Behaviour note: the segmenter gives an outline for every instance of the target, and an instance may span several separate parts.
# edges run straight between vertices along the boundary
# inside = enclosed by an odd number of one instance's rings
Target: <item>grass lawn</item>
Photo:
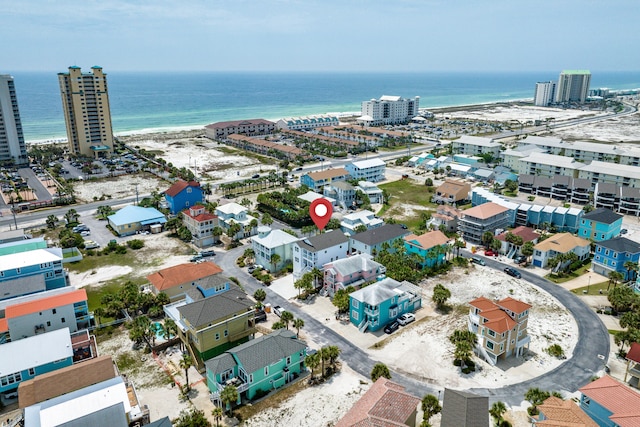
[[[120,254],[112,253],[108,255],[102,255],[84,256],[82,260],[80,261],[67,264],[67,268],[71,271],[78,273],[84,272],[97,269],[103,267],[115,265],[122,266],[129,266],[134,267],[140,265],[136,258],[136,257],[131,254],[130,248],[125,254]]]
[[[551,273],[545,276],[546,279],[555,283],[563,283],[574,279],[588,273],[591,268],[591,262],[582,266],[576,270],[563,277],[556,277],[553,275]]]
[[[416,230],[422,221],[420,213],[424,211],[436,212],[437,204],[430,202],[434,192],[430,192],[426,186],[410,179],[405,179],[397,181],[379,185],[379,188],[387,190],[390,194],[389,205],[385,206],[378,212],[378,216],[397,219],[397,221],[406,224],[411,230]],[[403,205],[405,204],[418,206],[422,206],[423,210],[414,210],[412,216],[407,217]]]
[[[571,291],[579,295],[608,295],[607,287],[609,286],[609,281],[607,280],[602,282],[596,283],[592,283],[588,286],[577,288]],[[614,287],[611,285],[611,289]]]

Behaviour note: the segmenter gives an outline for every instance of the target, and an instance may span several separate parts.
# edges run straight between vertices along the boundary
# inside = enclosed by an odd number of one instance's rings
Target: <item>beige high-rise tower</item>
[[[113,151],[114,145],[106,76],[103,72],[101,67],[95,66],[91,68],[92,72],[82,74],[80,67],[71,66],[68,73],[58,73],[69,146],[72,154],[94,158],[101,157],[108,157]]]

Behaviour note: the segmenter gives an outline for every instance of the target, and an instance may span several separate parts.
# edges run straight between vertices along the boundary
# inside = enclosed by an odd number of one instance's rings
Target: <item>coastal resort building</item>
[[[399,96],[394,96],[384,95],[378,99],[372,99],[368,101],[363,101],[361,105],[361,115],[357,120],[358,124],[368,127],[375,126],[401,124],[407,123],[416,116],[419,116],[419,107],[420,97],[408,98],[403,98]]]
[[[500,151],[502,147],[502,144],[498,142],[494,142],[491,138],[464,135],[459,138],[451,142],[452,146],[452,152],[456,154],[462,154],[474,156],[481,156],[487,154],[491,154],[494,159],[498,159],[500,155]]]
[[[336,168],[315,172],[311,172],[301,176],[300,180],[300,184],[308,187],[311,191],[318,192],[322,192],[323,186],[340,181],[345,181],[350,178],[349,172],[344,168]]]
[[[623,215],[616,213],[609,209],[603,208],[599,208],[583,215],[580,221],[578,236],[587,239],[592,239],[597,242],[611,239],[620,235],[622,225]]]
[[[306,273],[311,272],[314,268],[321,269],[324,264],[348,257],[349,247],[349,238],[343,234],[340,230],[333,230],[300,240],[293,243],[293,275],[294,281],[298,280]]]
[[[299,339],[294,332],[286,329],[279,329],[228,350],[205,363],[207,385],[211,393],[212,400],[222,406],[221,394],[226,386],[233,385],[238,389],[238,404],[244,399],[251,400],[283,386],[293,381],[306,371],[304,362],[306,355],[307,344]]]
[[[506,229],[510,224],[508,208],[492,202],[489,202],[464,210],[458,224],[458,229],[465,241],[475,244],[482,244],[482,237],[484,233],[488,231],[493,234],[497,229]]]
[[[378,227],[374,228],[355,234],[350,237],[350,248],[351,254],[366,254],[374,256],[384,250],[394,254],[396,250],[394,243],[397,239],[402,244],[402,238],[410,234],[409,230],[401,224],[383,224]]]
[[[172,215],[176,215],[183,210],[203,203],[205,199],[204,194],[199,182],[179,180],[173,184],[168,189],[164,191],[164,196],[169,208],[169,210]]]
[[[189,231],[191,233],[194,245],[200,248],[204,248],[214,245],[219,237],[214,235],[213,230],[219,225],[218,216],[208,212],[204,206],[200,205],[195,205],[186,209],[181,212],[183,224]]]
[[[335,427],[395,426],[419,426],[421,421],[421,399],[406,392],[404,387],[381,376],[337,423]]]
[[[469,303],[470,307],[468,323],[468,329],[477,335],[478,339],[476,350],[491,365],[497,364],[499,360],[523,355],[525,346],[529,348],[530,338],[527,331],[529,310],[532,306],[524,302],[508,297],[495,302],[484,297],[479,297]]]
[[[157,295],[162,292],[168,295],[171,301],[182,299],[187,291],[199,287],[205,289],[209,288],[208,283],[212,277],[222,272],[222,269],[214,263],[209,261],[201,263],[191,263],[181,264],[163,269],[148,276],[147,279],[150,283],[150,288],[155,295]]]
[[[586,102],[589,91],[591,76],[590,70],[564,70],[560,73],[555,94],[555,103],[560,104],[573,103],[577,103],[581,104]]]
[[[359,289],[363,284],[374,282],[383,278],[386,272],[386,267],[379,263],[373,260],[371,256],[364,254],[359,254],[325,264],[323,267],[324,277],[324,287],[322,293],[327,294],[331,297],[340,289],[345,289],[349,286]]]
[[[263,119],[250,119],[246,120],[243,120],[220,122],[213,123],[205,126],[205,137],[215,140],[224,139],[233,134],[238,134],[244,136],[266,135],[274,132],[276,128],[276,123]]]
[[[554,426],[587,427],[599,427],[599,424],[592,420],[587,413],[580,408],[573,400],[564,400],[555,396],[551,396],[545,400],[542,404],[537,406],[539,414],[532,417],[533,423],[532,425],[536,427]]]
[[[445,234],[438,230],[434,230],[418,236],[414,234],[410,234],[404,237],[404,243],[405,253],[409,255],[414,254],[418,256],[421,261],[422,266],[430,268],[441,264],[445,262],[448,251],[450,239]]]
[[[293,243],[299,240],[297,237],[278,229],[272,229],[266,226],[258,226],[258,235],[251,237],[252,248],[254,252],[255,264],[261,265],[266,269],[273,273],[277,272],[293,261]]]
[[[73,155],[90,158],[109,157],[113,153],[114,145],[109,99],[107,87],[107,76],[99,66],[93,66],[90,73],[82,73],[80,67],[70,66],[67,73],[59,73],[58,75],[69,148]]]
[[[156,209],[151,207],[144,207],[132,205],[128,205],[119,210],[115,213],[107,217],[109,225],[119,236],[126,236],[148,231],[156,232],[161,230],[163,224],[167,222],[165,215]]]
[[[310,116],[282,118],[275,123],[278,130],[309,130],[324,127],[331,127],[339,125],[339,120],[337,116],[327,115],[314,115]]]
[[[609,427],[622,427],[640,425],[640,394],[632,389],[628,386],[619,382],[608,375],[606,375],[596,380],[591,382],[579,389],[582,395],[580,399],[580,408],[593,420],[600,426]]]
[[[445,179],[445,182],[436,188],[435,193],[432,199],[433,203],[454,205],[469,200],[470,198],[471,185],[462,180],[449,179]]]
[[[379,182],[385,180],[385,173],[386,165],[384,161],[378,158],[352,162],[347,164],[345,168],[352,178],[358,181]]]
[[[2,132],[0,132],[0,164],[5,164],[24,165],[29,163],[21,122],[14,80],[12,76],[4,74],[0,74],[0,124],[2,124]]]
[[[592,262],[592,271],[608,278],[610,273],[614,271],[622,274],[623,281],[635,281],[637,277],[637,271],[629,266],[637,267],[640,261],[640,244],[624,237],[615,237],[615,238],[603,241],[597,242],[595,246],[594,256]]]
[[[545,107],[548,106],[554,102],[557,83],[554,81],[548,81],[544,82],[537,82],[535,87],[534,98],[534,106],[541,106]]]
[[[580,261],[584,261],[590,257],[591,247],[591,241],[577,237],[569,233],[558,233],[535,245],[532,260],[534,266],[542,268],[546,268],[549,260],[555,257],[559,254],[563,254],[574,253]],[[559,263],[556,268],[558,269],[562,268],[564,263]],[[572,261],[564,261],[566,263]]]
[[[252,236],[256,233],[258,220],[256,218],[248,214],[248,209],[240,204],[234,202],[230,202],[223,205],[219,205],[215,210],[215,214],[218,218],[219,226],[229,235],[229,231],[234,223],[240,225],[240,230],[233,236],[229,236],[232,239],[239,239]]]
[[[370,331],[374,332],[379,330],[405,313],[412,313],[421,308],[422,298],[422,292],[419,287],[407,281],[399,282],[388,277],[349,294],[349,316],[351,323],[355,325],[360,332]]]
[[[460,390],[456,390],[445,388],[443,397],[441,421],[441,427],[490,427],[489,412],[489,400],[487,396],[482,396]]]

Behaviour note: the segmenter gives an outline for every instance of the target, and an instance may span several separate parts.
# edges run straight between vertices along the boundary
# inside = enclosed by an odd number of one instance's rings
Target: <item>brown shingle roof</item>
[[[434,247],[444,245],[450,240],[445,234],[438,230],[434,230],[423,234],[419,236],[412,234],[405,236],[404,239],[407,243],[415,245],[417,243],[421,248],[426,249],[430,249]]]
[[[522,237],[523,242],[533,241],[539,238],[540,236],[535,230],[529,227],[523,226],[518,227],[500,234],[495,238],[501,241],[506,241],[506,237],[509,232],[516,236]]]
[[[446,197],[453,196],[453,200],[457,201],[466,199],[471,189],[471,185],[460,180],[454,180],[448,179],[436,189],[436,193]]]
[[[487,219],[495,216],[504,212],[508,210],[508,208],[502,206],[492,202],[488,202],[463,211],[463,216],[469,216],[480,219]]]
[[[323,171],[309,173],[308,176],[315,181],[322,180],[330,178],[334,178],[336,177],[349,175],[345,168],[336,168],[334,169],[330,169]]]
[[[200,187],[199,183],[195,181],[191,181],[189,182],[182,180],[177,180],[171,187],[165,191],[165,194],[169,195],[170,197],[174,197],[186,188],[191,186],[192,187]]]
[[[205,262],[198,264],[181,264],[161,270],[146,277],[152,285],[159,291],[164,291],[179,285],[207,277],[222,272],[221,268],[213,262]]]
[[[577,247],[584,247],[591,244],[589,241],[575,236],[569,233],[560,233],[550,237],[534,246],[534,249],[544,252],[551,250],[560,253],[566,253]]]

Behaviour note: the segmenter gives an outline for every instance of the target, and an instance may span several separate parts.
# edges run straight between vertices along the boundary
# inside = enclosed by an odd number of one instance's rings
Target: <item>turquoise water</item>
[[[165,337],[163,333],[163,329],[162,324],[158,322],[154,322],[152,325],[155,332],[156,338],[156,340],[165,340]],[[172,334],[169,338],[170,339],[175,337]]]
[[[201,126],[213,122],[251,118],[277,119],[282,117],[335,112],[359,112],[362,101],[386,95],[408,97],[421,96],[420,107],[425,108],[483,103],[532,98],[536,81],[557,80],[559,71],[528,73],[271,73],[248,72],[238,73],[128,73],[110,72],[106,67],[114,133],[143,130],[166,129]],[[56,72],[8,72],[14,76],[24,133],[26,141],[65,138],[66,133]],[[598,72],[592,70],[592,88],[630,89],[640,87],[640,72]]]

